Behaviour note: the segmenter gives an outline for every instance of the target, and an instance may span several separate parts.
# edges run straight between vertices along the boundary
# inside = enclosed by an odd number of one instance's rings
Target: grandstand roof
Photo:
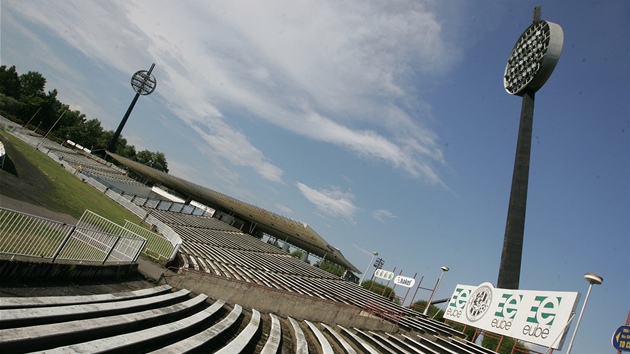
[[[210,189],[154,169],[116,154],[106,152],[113,158],[133,171],[162,185],[189,196],[197,201],[219,209],[225,212],[232,213],[235,217],[255,223],[256,228],[279,239],[284,240],[300,248],[334,263],[340,264],[354,272],[361,273],[357,268],[348,261],[338,249],[332,246],[307,224],[293,220],[272,212],[244,202]]]

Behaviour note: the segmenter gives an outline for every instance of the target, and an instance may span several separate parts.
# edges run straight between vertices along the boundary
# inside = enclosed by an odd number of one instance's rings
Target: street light
[[[370,266],[371,265],[374,258],[375,257],[378,255],[378,252],[374,251],[373,254],[372,258],[371,258],[370,262],[369,262],[365,272],[364,273],[359,284],[360,285],[362,284],[366,274],[369,270]]]
[[[424,315],[426,316],[432,300],[435,293],[443,276],[445,272],[449,271],[449,268],[445,266],[442,266],[441,268],[442,272],[437,282],[425,307],[423,314]]]
[[[575,338],[587,303],[593,285],[599,285],[603,283],[603,278],[593,273],[586,273],[583,278],[589,283],[589,287],[582,307],[580,314],[576,323],[576,326],[573,334],[569,344],[567,350],[566,354],[570,354],[573,344]]]

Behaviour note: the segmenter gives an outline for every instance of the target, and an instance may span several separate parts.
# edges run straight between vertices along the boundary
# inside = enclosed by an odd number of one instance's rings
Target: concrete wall
[[[100,265],[59,263],[41,262],[18,260],[0,259],[0,278],[5,282],[15,281],[16,282],[38,280],[67,280],[72,279],[76,280],[87,279],[123,279],[132,276],[138,275],[138,264]]]
[[[290,316],[296,319],[307,319],[311,321],[318,321],[330,324],[340,324],[344,326],[383,331],[395,334],[398,330],[398,326],[392,323],[373,316],[363,311],[357,307],[331,301],[324,300],[264,287],[254,284],[206,275],[201,273],[193,273],[177,274],[169,272],[165,274],[165,279],[168,284],[174,287],[187,289],[199,294],[205,294],[214,299],[221,299],[229,303],[235,303],[247,308],[254,308],[262,312],[270,312],[283,316]]]

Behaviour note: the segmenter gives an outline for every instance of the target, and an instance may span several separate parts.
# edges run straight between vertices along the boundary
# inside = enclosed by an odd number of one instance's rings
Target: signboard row
[[[556,349],[560,349],[563,343],[568,323],[571,319],[580,294],[576,292],[559,292],[503,289],[495,288],[489,283],[484,283],[478,286],[457,285],[445,312],[444,318],[472,326],[498,334]]]
[[[415,283],[415,279],[413,278],[405,277],[400,275],[395,277],[394,282],[396,285],[400,285],[406,287],[412,287]],[[388,271],[381,269],[377,269],[374,274],[375,277],[383,279],[388,281],[394,278],[394,273],[390,271]]]

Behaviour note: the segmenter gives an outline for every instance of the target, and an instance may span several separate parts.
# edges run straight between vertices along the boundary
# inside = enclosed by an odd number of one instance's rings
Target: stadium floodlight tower
[[[140,95],[148,95],[154,92],[157,85],[157,82],[155,78],[151,73],[155,65],[154,62],[148,71],[144,70],[137,71],[131,78],[131,85],[136,94],[112,138],[110,141],[106,150],[109,152],[115,152],[115,146],[122,131]]]
[[[522,97],[522,104],[515,160],[501,260],[498,278],[497,287],[509,289],[518,289],[519,285],[525,220],[533,119],[535,93],[543,86],[553,71],[561,54],[564,38],[562,28],[557,24],[540,20],[540,8],[538,5],[534,10],[533,22],[524,32],[517,41],[509,57],[504,74],[504,88],[510,94]]]

